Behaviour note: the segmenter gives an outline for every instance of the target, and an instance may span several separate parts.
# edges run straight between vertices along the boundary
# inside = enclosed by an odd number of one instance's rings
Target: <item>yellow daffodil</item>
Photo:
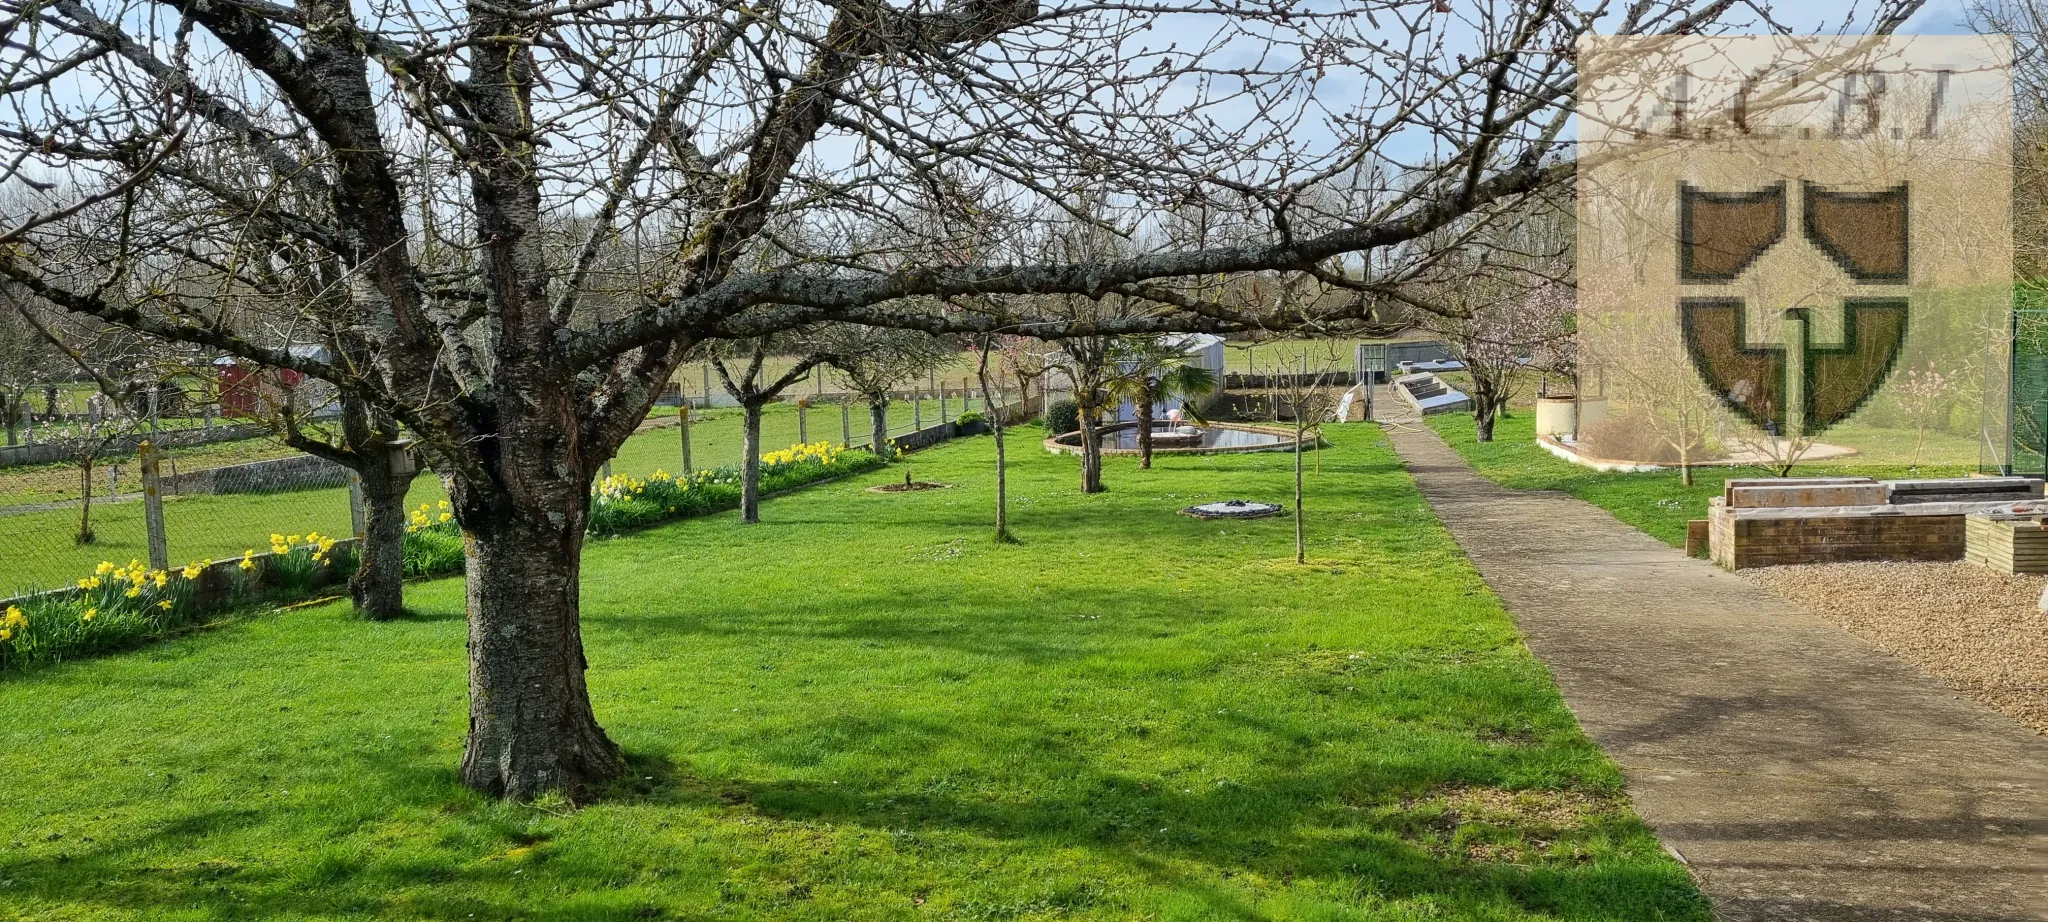
[[[89,622],[95,618],[97,613],[97,608],[88,608],[81,616],[81,621]]]
[[[157,588],[163,588],[168,584],[169,575],[167,571],[157,570],[150,573],[150,578],[155,584]]]
[[[206,565],[202,562],[194,562],[185,566],[181,572],[184,578],[188,580],[196,580],[204,571]]]
[[[170,610],[173,606],[172,600],[165,599],[159,602],[158,607],[164,610]]]
[[[438,506],[442,509],[447,509],[451,508],[449,500],[443,500],[439,501]]]
[[[438,523],[445,523],[451,521],[453,517],[451,512],[443,512],[439,514]]]
[[[5,628],[0,628],[0,642],[5,642],[11,640],[15,633],[11,629]]]
[[[95,569],[95,575],[104,576],[113,572],[116,568],[114,564],[108,561],[102,561]]]
[[[129,598],[134,598],[140,595],[142,591],[140,585],[132,586],[123,594]]]

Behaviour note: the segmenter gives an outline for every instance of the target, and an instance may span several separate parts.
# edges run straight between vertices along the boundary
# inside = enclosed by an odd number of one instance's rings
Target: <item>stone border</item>
[[[1268,445],[1217,447],[1166,447],[1155,444],[1152,450],[1154,456],[1179,454],[1198,455],[1248,453],[1279,451],[1294,451],[1296,434],[1291,430],[1270,427],[1228,423],[1210,423],[1203,427],[1269,434],[1279,437],[1284,441]],[[1063,443],[1059,440],[1078,433],[1070,432],[1044,439],[1042,445],[1049,453],[1076,455],[1080,453],[1080,445]],[[1137,457],[1140,450],[1103,447],[1101,454],[1106,457],[1119,456]],[[1105,433],[1135,428],[1135,421],[1123,421],[1102,427],[1100,431]],[[1323,447],[1319,435],[1311,433],[1302,442],[1308,448]]]

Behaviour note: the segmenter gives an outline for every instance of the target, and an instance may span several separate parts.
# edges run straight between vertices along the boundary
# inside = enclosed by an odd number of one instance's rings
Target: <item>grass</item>
[[[1160,459],[1152,473],[1111,458],[1106,495],[1080,497],[1072,457],[1014,452],[1014,547],[989,540],[991,440],[970,439],[917,455],[917,476],[954,489],[889,496],[863,490],[900,476],[893,468],[770,500],[757,527],[723,514],[591,543],[584,571],[585,636],[595,710],[632,759],[632,777],[585,808],[493,804],[457,786],[466,670],[460,581],[409,586],[414,618],[367,624],[331,604],[251,618],[123,655],[0,679],[0,888],[12,917],[34,920],[778,919],[782,920],[1709,919],[1706,903],[1624,803],[1618,771],[1579,732],[1546,676],[1373,429],[1340,427],[1310,484],[1312,566],[1291,565],[1290,521],[1202,522],[1173,514],[1192,501],[1287,496],[1290,459],[1272,454]]]
[[[170,559],[177,562],[238,556],[248,548],[262,548],[273,531],[351,534],[347,492],[343,487],[270,493],[167,497],[165,515]],[[96,499],[92,514],[98,541],[87,546],[74,543],[79,513],[76,506],[0,517],[0,597],[22,590],[67,585],[105,559],[119,562],[148,557],[143,506],[132,491],[119,503]],[[703,469],[736,464],[741,460],[741,415],[737,409],[693,410],[692,464]],[[630,438],[613,462],[614,473],[646,479],[657,471],[681,472],[680,432],[672,427],[644,431]],[[764,410],[763,445],[770,452],[798,442],[799,415],[792,404],[777,404]],[[842,430],[837,406],[812,408],[806,426],[810,440],[839,439]],[[414,481],[408,503],[437,502],[446,496],[437,478],[427,474]],[[907,401],[890,415],[894,432],[908,431],[914,420]],[[865,416],[856,410],[853,420],[854,440],[866,440]],[[938,423],[938,402],[924,402],[926,425]],[[948,401],[948,411],[958,416],[959,401]],[[188,465],[186,450],[177,451],[181,466]],[[137,485],[131,474],[123,479],[131,490]]]
[[[1534,443],[1534,414],[1524,411],[1497,421],[1494,442],[1477,443],[1473,420],[1468,414],[1445,414],[1429,417],[1427,422],[1484,477],[1513,489],[1561,491],[1608,510],[1619,519],[1671,545],[1683,547],[1688,520],[1706,518],[1709,498],[1721,495],[1727,479],[1766,477],[1770,473],[1754,467],[1695,467],[1695,486],[1685,488],[1676,469],[1645,473],[1602,473],[1555,458]],[[1900,462],[1874,463],[1868,458],[1849,458],[1837,463],[1801,464],[1794,476],[1860,475],[1882,479],[1915,476],[1965,476],[1975,465],[1924,465],[1913,469]]]

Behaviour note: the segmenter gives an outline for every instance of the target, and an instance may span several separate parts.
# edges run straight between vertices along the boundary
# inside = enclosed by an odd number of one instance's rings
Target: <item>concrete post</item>
[[[139,447],[139,453],[143,486],[148,555],[151,569],[168,570],[169,562],[159,472],[159,451],[152,440],[144,440]]]

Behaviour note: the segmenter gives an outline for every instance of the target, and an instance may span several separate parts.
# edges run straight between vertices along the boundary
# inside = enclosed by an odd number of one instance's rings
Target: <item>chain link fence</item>
[[[268,550],[272,536],[354,535],[348,472],[339,465],[286,448],[260,427],[210,416],[160,417],[153,428],[145,421],[119,433],[103,429],[84,437],[78,427],[63,429],[64,418],[37,416],[33,440],[28,425],[18,428],[13,449],[0,445],[0,597],[66,586],[91,573],[101,561],[152,563],[150,517],[141,444],[149,439],[155,461],[162,562],[172,567]],[[743,459],[742,411],[736,408],[692,408],[688,414],[688,462],[680,414],[672,407],[650,418],[611,462],[614,473],[637,476],[739,466]],[[761,448],[765,454],[808,441],[867,447],[872,439],[866,402],[807,394],[802,406],[791,399],[763,410]],[[955,384],[934,390],[907,392],[889,405],[888,430],[891,439],[954,421],[965,413],[987,410],[981,395]],[[446,495],[430,472],[412,482],[408,506],[437,505]]]

